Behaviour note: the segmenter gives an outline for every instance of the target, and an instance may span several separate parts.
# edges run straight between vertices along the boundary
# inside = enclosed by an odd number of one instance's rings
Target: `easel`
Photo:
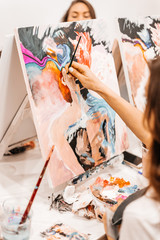
[[[116,40],[118,39],[115,39],[112,47],[112,54],[114,59],[115,67],[117,75],[120,91],[122,97],[128,101],[129,101],[128,91],[126,85],[124,72],[124,68],[123,67],[121,55],[118,41]]]
[[[23,80],[23,76],[18,55],[17,47],[16,46],[14,37],[15,36],[11,35],[6,37],[6,45],[2,53],[0,65],[0,84],[1,96],[0,109],[1,107],[0,124],[1,127],[0,132],[0,160],[7,149],[9,145],[11,145],[25,141],[37,135],[34,126],[31,116],[31,111],[26,90],[25,84]],[[17,129],[24,124],[22,131],[16,136]],[[25,126],[26,123],[29,126]],[[13,139],[16,137],[18,139]]]

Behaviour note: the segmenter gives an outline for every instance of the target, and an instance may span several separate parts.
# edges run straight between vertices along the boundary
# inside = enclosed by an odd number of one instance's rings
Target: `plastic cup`
[[[27,205],[28,202],[27,199],[15,199],[9,198],[11,199],[6,199],[3,203],[2,207],[3,213],[3,218],[1,228],[3,239],[4,240],[29,240],[30,235],[31,223],[32,212],[29,214],[26,220],[23,224],[19,224],[20,222]]]

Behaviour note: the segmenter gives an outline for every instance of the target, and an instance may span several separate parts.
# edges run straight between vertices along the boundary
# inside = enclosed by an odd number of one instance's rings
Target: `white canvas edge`
[[[45,155],[43,151],[41,139],[39,135],[38,127],[37,126],[38,124],[36,116],[34,113],[34,109],[35,109],[32,95],[31,90],[29,84],[28,78],[25,66],[25,62],[24,61],[23,56],[20,45],[20,41],[18,33],[18,28],[16,28],[14,32],[15,32],[15,36],[16,44],[18,52],[20,62],[22,69],[23,74],[25,83],[26,85],[26,89],[28,94],[28,98],[30,103],[33,119],[35,126],[38,138],[39,144],[40,144],[40,148],[44,162],[45,164]],[[53,187],[50,175],[48,169],[47,170],[47,175],[49,187],[50,187],[54,188]]]
[[[122,45],[121,34],[119,27],[118,20],[118,18],[115,19],[116,30],[117,38],[120,50],[121,60],[122,58],[122,63],[124,71],[125,80],[128,92],[129,99],[130,103],[134,106],[134,104],[132,96],[131,86],[129,78],[129,75],[126,62],[124,54],[124,50]]]

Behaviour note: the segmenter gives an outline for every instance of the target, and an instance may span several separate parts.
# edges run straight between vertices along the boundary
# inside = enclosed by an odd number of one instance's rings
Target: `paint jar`
[[[23,198],[19,199],[21,198],[16,199],[10,198],[12,199],[6,199],[3,203],[2,207],[3,211],[3,218],[1,226],[2,236],[3,236],[3,240],[29,240],[30,235],[31,223],[32,213],[31,210],[26,220],[23,224],[19,224],[22,218],[24,212],[26,208],[28,203],[27,199]]]

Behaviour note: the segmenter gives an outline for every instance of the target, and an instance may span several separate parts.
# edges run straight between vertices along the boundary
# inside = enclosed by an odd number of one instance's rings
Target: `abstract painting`
[[[78,232],[78,231],[71,227],[67,225],[62,223],[60,223],[53,225],[53,226],[41,233],[41,236],[47,240],[52,240],[56,239],[63,240],[87,240],[89,239],[87,234],[83,234]]]
[[[160,54],[160,17],[154,17],[148,16],[146,17],[124,18],[119,18],[118,20],[120,32],[120,44],[125,73],[126,81],[130,95],[130,98],[133,102],[137,108],[143,111],[145,106],[146,101],[145,94],[145,86],[149,76],[149,71],[148,67],[147,62],[154,58]]]
[[[98,94],[83,87],[78,79],[75,81],[70,75],[62,74],[62,70],[71,59],[79,38],[81,35],[81,39],[74,60],[89,67],[97,76],[97,77],[112,89],[118,93],[119,91],[115,69],[110,47],[110,41],[107,31],[107,26],[103,20],[91,20],[87,21],[64,23],[60,23],[56,26],[39,26],[22,28],[16,29],[16,40],[26,84],[27,89],[42,153],[45,160],[51,146],[56,145],[49,164],[49,171],[53,187],[59,185],[100,164],[114,156],[119,154],[128,147],[128,143],[125,125],[112,109]]]

